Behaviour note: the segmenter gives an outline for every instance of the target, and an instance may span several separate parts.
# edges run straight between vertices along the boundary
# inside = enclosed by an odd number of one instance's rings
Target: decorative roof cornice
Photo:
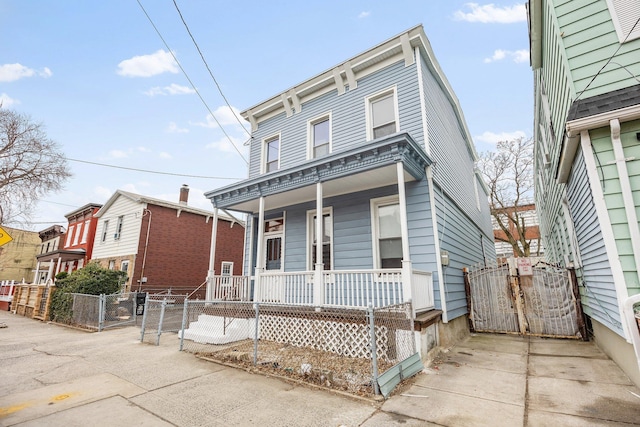
[[[211,200],[214,206],[221,208],[230,207],[239,203],[308,186],[314,183],[327,181],[344,177],[393,164],[397,162],[402,162],[406,171],[416,179],[422,179],[425,174],[425,169],[432,162],[421,146],[414,141],[408,133],[400,133],[373,141],[364,146],[309,161],[299,166],[277,171],[239,182],[235,184],[205,193],[205,196]]]

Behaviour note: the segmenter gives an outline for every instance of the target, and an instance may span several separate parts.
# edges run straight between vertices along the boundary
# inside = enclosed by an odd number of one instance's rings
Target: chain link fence
[[[71,307],[68,318],[58,320],[72,325],[94,330],[101,331],[108,328],[137,324],[136,299],[136,293],[121,293],[109,295],[93,295],[73,293],[65,294],[65,299],[68,299]]]
[[[178,330],[180,349],[220,362],[249,367],[308,382],[361,395],[377,394],[377,377],[396,364],[416,353],[411,304],[407,303],[379,308],[359,309],[281,305],[226,301],[195,301],[185,300],[182,306],[181,326]],[[140,340],[158,345],[163,331],[175,330],[175,321],[167,320],[171,309],[166,302],[148,300]]]

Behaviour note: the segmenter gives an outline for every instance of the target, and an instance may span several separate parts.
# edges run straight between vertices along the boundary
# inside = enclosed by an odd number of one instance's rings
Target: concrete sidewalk
[[[201,360],[191,354],[178,352],[178,339],[163,339],[160,347],[139,343],[139,328],[131,327],[99,333],[88,333],[0,312],[0,321],[9,327],[0,329],[0,359],[3,367],[0,385],[0,426],[91,426],[120,425],[153,426],[355,426],[378,427],[393,425],[414,426],[442,425],[451,426],[622,425],[640,424],[640,391],[631,385],[618,368],[590,343],[522,338],[494,335],[477,335],[448,352],[436,366],[417,376],[411,387],[383,402],[354,399],[326,391],[298,385]]]

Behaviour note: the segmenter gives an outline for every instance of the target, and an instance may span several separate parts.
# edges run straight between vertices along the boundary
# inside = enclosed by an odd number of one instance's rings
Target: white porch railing
[[[206,299],[209,300],[251,301],[250,278],[247,276],[213,276],[211,282],[207,287],[207,294]]]
[[[11,281],[6,280],[0,282],[0,301],[11,302],[13,298],[15,287],[15,281],[11,280]]]
[[[373,269],[371,270],[328,270],[322,272],[322,297],[319,303],[314,300],[315,272],[311,271],[291,272],[266,272],[261,275],[253,296],[255,301],[299,305],[355,307],[366,307],[370,304],[377,307],[399,304],[412,299],[415,312],[434,308],[433,282],[431,273],[414,270],[411,277],[411,295],[404,294],[402,269]],[[243,276],[242,289],[244,289],[241,300],[250,300],[250,280]]]

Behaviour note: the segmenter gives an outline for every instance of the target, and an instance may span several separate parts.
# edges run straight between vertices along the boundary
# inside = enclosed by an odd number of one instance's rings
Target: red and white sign
[[[530,258],[517,258],[517,265],[520,276],[532,276],[533,274],[532,266]]]

